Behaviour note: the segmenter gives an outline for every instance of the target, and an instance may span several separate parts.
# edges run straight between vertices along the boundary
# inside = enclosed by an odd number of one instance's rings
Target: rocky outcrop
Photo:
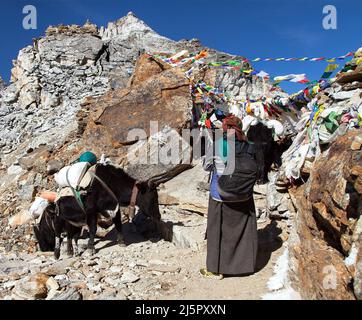
[[[86,100],[79,114],[80,126],[79,133],[83,135],[81,145],[90,148],[98,153],[104,153],[110,156],[112,160],[123,165],[128,171],[139,179],[146,179],[171,169],[180,163],[190,163],[191,159],[190,141],[184,140],[182,136],[182,129],[192,129],[192,115],[193,99],[189,88],[190,82],[181,68],[173,68],[159,60],[143,53],[137,61],[134,73],[130,80],[126,89],[116,89],[99,98]],[[223,89],[235,83],[234,87],[245,95],[247,83],[251,88],[258,88],[250,79],[246,79],[239,73],[231,77],[223,70],[208,69],[194,74],[194,81],[200,80]],[[176,154],[167,155],[171,150],[163,150],[166,141],[172,142],[172,150],[176,150]],[[135,129],[142,131],[136,136],[132,136]],[[143,156],[145,161],[141,162]]]
[[[154,75],[149,74],[145,80],[140,83],[139,77],[145,77],[144,73],[140,75],[135,74],[135,83],[129,89],[113,91],[111,100],[105,95],[106,101],[99,99],[93,103],[97,104],[107,105],[100,115],[92,119],[84,133],[85,139],[91,145],[98,143],[99,138],[109,137],[110,140],[106,141],[102,146],[114,147],[118,145],[123,145],[135,141],[130,141],[128,136],[131,129],[137,129],[144,130],[149,136],[150,128],[150,121],[157,121],[159,128],[155,133],[168,126],[177,130],[187,126],[187,122],[191,121],[191,115],[192,101],[189,89],[189,82],[182,71],[178,69],[168,69]],[[93,134],[97,131],[97,135]]]
[[[269,185],[268,206],[271,211],[270,218],[288,218],[292,229],[288,242],[288,274],[285,289],[292,287],[299,291],[303,299],[361,299],[361,283],[360,278],[361,262],[361,208],[361,157],[362,133],[361,129],[362,101],[362,89],[361,66],[362,50],[359,49],[352,60],[348,62],[332,83],[323,88],[318,86],[313,88],[314,93],[299,94],[302,111],[301,121],[295,126],[299,132],[292,145],[282,156],[283,162],[278,174],[271,176]],[[285,217],[279,209],[288,210]],[[313,112],[313,121],[308,122]],[[312,105],[315,110],[311,110]]]
[[[298,211],[295,222],[297,237],[290,242],[291,254],[296,265],[296,276],[298,287],[304,298],[309,299],[355,299],[353,287],[353,282],[359,283],[358,265],[357,261],[360,261],[361,244],[358,240],[361,234],[361,230],[358,226],[361,213],[362,197],[361,187],[362,175],[362,168],[361,163],[362,153],[361,148],[350,148],[362,134],[362,130],[355,130],[341,137],[324,153],[316,160],[307,183],[300,187],[290,192],[294,205]]]
[[[73,30],[66,33],[59,32],[49,33],[46,37],[36,40],[34,44],[21,50],[12,70],[11,83],[4,93],[1,111],[3,116],[0,124],[1,132],[0,140],[3,144],[2,151],[7,154],[17,149],[19,145],[23,143],[35,149],[41,143],[56,146],[61,145],[69,134],[76,128],[75,115],[81,101],[85,96],[96,96],[108,90],[108,79],[102,75],[102,68],[97,62],[98,56],[103,46],[102,42],[95,34],[75,32]]]
[[[126,89],[117,89],[110,94],[96,100],[86,107],[91,110],[98,106],[106,106],[89,119],[83,135],[82,144],[100,154],[105,153],[128,167],[127,172],[134,173],[133,166],[136,170],[140,165],[144,165],[142,170],[144,174],[143,180],[175,166],[181,160],[170,162],[162,161],[158,143],[165,138],[167,142],[169,132],[176,139],[175,144],[181,142],[181,128],[190,127],[192,103],[188,80],[180,69],[157,70],[152,68],[148,69],[147,66],[151,64],[147,60],[152,58],[140,58],[131,86]],[[146,60],[147,75],[143,72],[142,60]],[[150,149],[151,144],[158,153],[155,158]],[[135,144],[131,147],[133,151],[126,145]],[[155,60],[152,65],[158,66]],[[148,173],[146,177],[145,169]],[[156,142],[153,146],[152,141]]]
[[[125,17],[99,30],[97,26],[87,22],[84,26],[60,26],[47,28],[45,37],[35,40],[33,46],[28,46],[20,51],[12,72],[10,85],[4,91],[0,107],[0,151],[5,155],[29,146],[34,149],[44,142],[50,147],[59,148],[72,133],[76,132],[76,114],[79,110],[82,101],[87,97],[101,96],[110,89],[125,88],[134,70],[137,59],[144,52],[158,52],[169,54],[185,49],[195,52],[205,48],[196,40],[184,40],[177,42],[160,36],[143,22],[130,13]],[[237,97],[250,91],[251,96],[264,86],[254,77],[246,79],[236,72],[229,76],[227,70],[217,72],[217,81],[213,82],[222,88],[232,91]],[[232,56],[209,49],[210,59],[217,60],[234,58]],[[136,83],[142,79],[135,79]]]

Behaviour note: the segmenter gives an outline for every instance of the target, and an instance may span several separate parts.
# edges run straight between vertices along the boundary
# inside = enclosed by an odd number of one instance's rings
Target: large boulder
[[[86,106],[92,113],[87,119],[82,141],[83,145],[99,154],[104,153],[111,156],[119,162],[128,167],[128,172],[136,174],[140,178],[136,171],[142,166],[143,178],[148,178],[171,168],[179,163],[166,163],[161,159],[160,144],[171,141],[171,148],[179,149],[182,142],[181,132],[183,128],[189,128],[192,114],[192,99],[189,88],[189,81],[182,70],[177,68],[170,69],[144,54],[138,61],[135,73],[127,89],[117,89],[97,99],[90,100]],[[139,162],[141,153],[148,154],[144,162]],[[140,135],[134,130],[141,130]],[[158,154],[152,154],[156,149]],[[153,158],[152,164],[149,158]]]
[[[175,205],[181,209],[199,213],[202,214],[206,214],[208,206],[208,191],[203,188],[208,182],[209,173],[204,171],[200,163],[198,165],[191,169],[182,173],[173,179],[160,186],[159,197],[159,204],[168,206]]]
[[[94,120],[97,130],[100,134],[107,136],[111,139],[110,145],[123,145],[131,142],[128,136],[131,129],[140,129],[145,131],[148,138],[150,135],[150,121],[158,121],[158,129],[156,132],[160,131],[166,126],[179,130],[187,125],[191,118],[192,101],[189,89],[189,82],[182,71],[178,69],[172,69],[165,71],[158,75],[151,77],[145,81],[129,90],[123,90],[119,92],[118,101],[114,104],[109,104],[100,116]],[[88,136],[92,136],[92,133],[85,132]]]
[[[350,147],[361,134],[362,130],[354,130],[341,137],[323,154],[315,162],[308,181],[305,185],[289,192],[298,211],[294,225],[299,239],[290,243],[292,259],[296,264],[297,276],[300,291],[305,299],[355,299],[352,282],[359,283],[360,272],[360,244],[358,240],[361,229],[356,226],[361,213],[362,193],[362,150]],[[345,262],[346,257],[354,254],[358,252],[354,262],[350,265]],[[354,266],[357,260],[359,264]]]

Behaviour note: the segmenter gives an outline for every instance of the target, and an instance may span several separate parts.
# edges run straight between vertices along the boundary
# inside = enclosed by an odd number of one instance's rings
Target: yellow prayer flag
[[[329,72],[333,71],[338,68],[339,65],[337,64],[329,64],[325,70],[325,72]]]

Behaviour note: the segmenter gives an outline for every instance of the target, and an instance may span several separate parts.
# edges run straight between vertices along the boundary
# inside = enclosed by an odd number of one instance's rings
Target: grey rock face
[[[56,146],[62,145],[70,133],[76,131],[77,123],[75,117],[81,103],[85,97],[96,97],[103,94],[111,88],[125,87],[134,70],[135,63],[141,52],[151,52],[174,53],[184,49],[194,52],[205,48],[195,39],[188,41],[184,40],[177,42],[161,36],[131,13],[128,15],[99,29],[94,25],[88,23],[82,27],[78,26],[61,26],[48,28],[45,37],[35,40],[34,44],[25,48],[20,51],[11,73],[11,84],[2,92],[2,102],[0,106],[0,152],[7,154],[15,150],[19,144],[28,141],[31,146],[35,148],[41,143]],[[229,76],[227,70],[218,73],[220,87],[231,92],[237,97],[245,97],[249,92],[258,95],[262,90],[263,84],[255,78],[245,79],[237,71]],[[213,50],[209,50],[212,60],[229,59],[233,57]]]

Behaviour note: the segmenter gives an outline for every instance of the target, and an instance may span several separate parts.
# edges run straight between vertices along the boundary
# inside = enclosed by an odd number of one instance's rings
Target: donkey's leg
[[[121,214],[120,210],[118,210],[114,219],[113,218],[113,222],[117,231],[117,241],[120,246],[126,246],[124,241],[124,237],[122,231],[122,227]]]
[[[79,256],[80,254],[78,243],[79,237],[80,236],[78,232],[77,234],[75,234],[73,238],[74,240],[74,254],[75,256]]]
[[[64,231],[65,222],[64,220],[60,218],[56,218],[55,221],[54,229],[55,233],[55,244],[54,255],[55,259],[59,259],[60,255],[61,246],[62,242],[62,238],[61,236],[63,229]]]
[[[97,229],[97,214],[96,214],[93,212],[89,212],[88,215],[88,220],[89,234],[88,249],[88,253],[92,255],[96,253],[95,252],[94,241]]]
[[[67,235],[67,252],[68,256],[72,256],[74,255],[74,251],[72,241],[72,237],[69,235]]]
[[[70,231],[68,231],[67,234],[67,252],[68,256],[72,257],[74,255],[74,251],[72,241],[73,239],[70,233]]]

